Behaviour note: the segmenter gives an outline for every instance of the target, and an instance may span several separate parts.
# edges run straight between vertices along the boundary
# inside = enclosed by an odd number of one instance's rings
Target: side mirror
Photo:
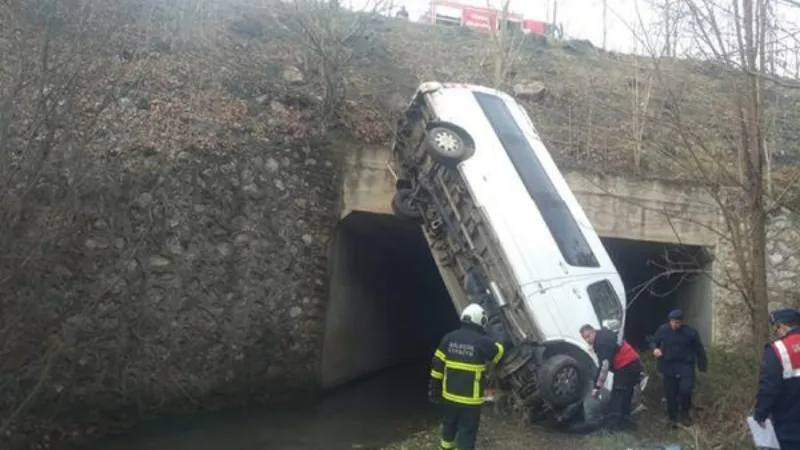
[[[619,321],[615,319],[609,319],[608,320],[604,320],[601,324],[603,327],[613,331],[616,332],[620,331],[621,325],[620,321]]]

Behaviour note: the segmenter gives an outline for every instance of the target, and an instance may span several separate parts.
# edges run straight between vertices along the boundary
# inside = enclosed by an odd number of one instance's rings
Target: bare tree
[[[767,338],[768,297],[765,254],[766,242],[765,230],[768,208],[765,204],[765,141],[764,74],[768,68],[766,51],[767,21],[770,0],[733,0],[721,3],[711,0],[680,0],[688,13],[695,46],[702,49],[724,79],[726,84],[725,95],[707,92],[690,99],[686,97],[687,81],[676,80],[668,67],[660,58],[660,52],[650,45],[654,73],[665,90],[665,109],[661,120],[669,127],[675,146],[661,155],[681,171],[707,184],[707,189],[723,215],[723,226],[718,232],[731,245],[734,267],[729,270],[725,285],[740,295],[746,305],[755,342],[759,345]],[[707,114],[714,115],[716,125],[707,128],[703,123],[687,121],[684,111],[693,105],[702,105]],[[734,159],[719,145],[723,144],[736,152]],[[734,32],[730,35],[725,32],[727,23]]]
[[[633,93],[632,98],[632,136],[634,143],[634,165],[637,169],[641,169],[642,165],[643,142],[643,138],[647,124],[648,110],[650,106],[650,102],[653,85],[653,77],[651,73],[644,76],[644,80],[640,80],[641,74],[639,69],[638,58],[635,67],[635,74],[632,86]]]
[[[553,0],[553,6],[551,20],[550,22],[555,29],[558,25],[558,0]]]
[[[324,124],[334,119],[347,94],[347,79],[351,68],[351,64],[357,53],[355,48],[359,47],[366,48],[369,44],[365,42],[365,34],[369,21],[380,14],[388,11],[392,4],[390,1],[378,0],[371,2],[361,11],[352,11],[341,8],[338,2],[322,0],[295,0],[291,5],[289,29],[306,48],[306,66],[317,73],[321,82],[323,102],[321,109],[321,118]]]
[[[602,7],[602,31],[603,35],[602,40],[602,48],[607,50],[607,34],[608,26],[607,19],[608,7],[607,0],[603,0]]]
[[[52,391],[51,378],[60,370],[69,370],[65,363],[68,355],[79,354],[84,342],[75,341],[68,317],[84,317],[95,308],[100,297],[72,300],[66,297],[59,271],[66,263],[57,249],[77,239],[82,200],[97,193],[97,189],[113,191],[111,183],[100,188],[92,178],[99,160],[93,153],[93,145],[104,131],[98,123],[114,117],[113,109],[123,81],[136,85],[136,69],[125,61],[120,43],[111,22],[99,23],[113,15],[92,1],[80,2],[77,8],[68,8],[56,1],[45,0],[37,2],[9,2],[0,7],[2,22],[15,24],[0,31],[0,191],[0,398],[0,440],[9,437],[11,428],[29,408],[36,406],[45,390]]]
[[[490,28],[489,32],[493,46],[492,51],[492,86],[498,88],[505,82],[508,75],[519,55],[525,36],[519,29],[513,29],[509,27],[510,9],[510,0],[503,0],[499,12],[496,16],[496,23],[493,24],[490,19],[488,24]],[[487,3],[488,9],[493,9],[491,3]]]
[[[664,55],[670,57],[675,57],[676,53],[676,46],[675,37],[676,33],[675,31],[677,18],[673,8],[673,0],[664,0],[662,13],[663,17],[664,35]]]

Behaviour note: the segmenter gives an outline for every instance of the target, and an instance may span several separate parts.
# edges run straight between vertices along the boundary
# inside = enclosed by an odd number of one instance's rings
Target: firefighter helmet
[[[472,303],[467,306],[461,313],[461,321],[466,322],[470,322],[481,326],[485,326],[487,322],[486,315],[484,309],[480,305],[476,303]]]

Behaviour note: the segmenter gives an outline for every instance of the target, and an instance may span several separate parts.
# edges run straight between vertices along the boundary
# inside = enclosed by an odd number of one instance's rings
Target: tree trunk
[[[552,21],[551,22],[554,28],[555,28],[557,23],[558,9],[558,0],[554,0],[553,3]]]
[[[666,57],[672,57],[672,42],[671,44],[672,30],[671,25],[672,15],[671,0],[666,0],[664,6],[664,25],[665,45],[664,52]]]
[[[758,75],[759,67],[759,55],[763,56],[764,44],[763,39],[755,34],[754,30],[763,30],[763,21],[759,27],[756,20],[764,20],[763,1],[758,2],[761,14],[755,14],[753,0],[743,0],[743,13],[745,37],[748,117],[747,122],[747,150],[745,194],[748,204],[748,224],[752,277],[752,283],[749,287],[753,305],[752,324],[755,346],[759,350],[769,337],[767,322],[768,318],[768,293],[766,275],[766,241],[764,199],[764,138],[761,79]]]
[[[756,205],[752,206],[750,212],[750,223],[752,248],[751,252],[753,273],[752,282],[752,288],[754,310],[752,315],[754,342],[756,349],[760,350],[769,339],[768,314],[768,290],[767,286],[765,244],[766,244],[765,219],[762,201],[758,201]]]
[[[602,9],[602,49],[605,50],[607,49],[607,0],[603,0]]]

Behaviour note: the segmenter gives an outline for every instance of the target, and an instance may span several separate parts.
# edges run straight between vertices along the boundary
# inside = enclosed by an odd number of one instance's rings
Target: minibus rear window
[[[600,323],[607,320],[614,320],[622,322],[622,308],[620,300],[608,279],[590,284],[587,288],[587,291],[591,302]]]
[[[573,266],[588,267],[599,267],[598,261],[570,210],[559,194],[513,116],[502,99],[494,95],[480,92],[472,92],[490,123],[522,180],[529,194],[534,201],[567,263]]]

